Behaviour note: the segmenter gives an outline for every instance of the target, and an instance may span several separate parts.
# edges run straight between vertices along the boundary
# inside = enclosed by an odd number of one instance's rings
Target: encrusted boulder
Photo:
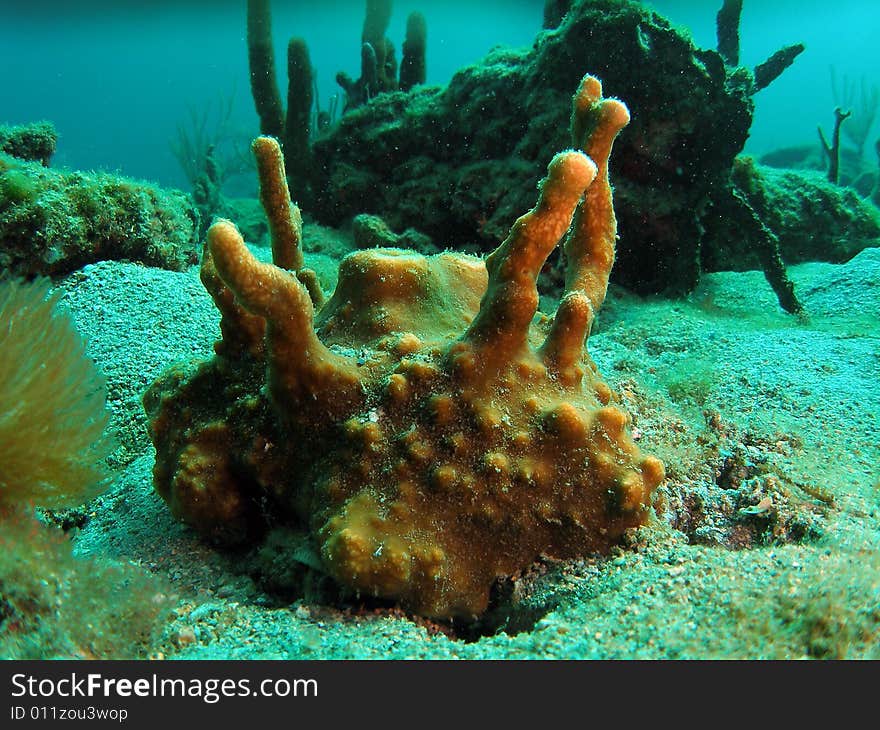
[[[382,94],[366,105],[343,116],[337,128],[314,144],[317,197],[310,212],[325,224],[362,213],[380,214],[394,231],[412,227],[430,235],[438,246],[460,249],[477,243],[486,252],[497,245],[518,215],[531,205],[531,192],[542,175],[546,160],[566,145],[567,98],[585,72],[599,76],[608,92],[626,99],[634,121],[621,135],[616,148],[613,178],[620,235],[614,279],[639,291],[686,291],[695,285],[700,272],[701,219],[715,190],[724,189],[735,157],[746,142],[753,115],[753,78],[749,69],[728,67],[718,52],[697,48],[690,38],[641,3],[616,0],[576,1],[557,29],[540,34],[531,50],[494,50],[483,62],[460,70],[447,87]]]
[[[0,267],[20,275],[61,275],[100,260],[126,260],[179,271],[197,262],[197,213],[190,199],[180,191],[166,191],[156,186],[108,173],[60,171],[0,153]]]

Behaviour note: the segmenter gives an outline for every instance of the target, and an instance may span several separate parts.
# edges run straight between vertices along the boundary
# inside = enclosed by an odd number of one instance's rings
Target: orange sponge
[[[154,399],[153,435],[159,456],[156,487],[183,519],[215,537],[233,520],[283,521],[309,531],[325,570],[349,590],[398,601],[410,610],[433,617],[473,617],[487,608],[491,586],[499,577],[517,574],[540,556],[567,558],[609,549],[627,528],[643,524],[650,514],[651,495],[665,475],[660,460],[642,454],[628,433],[629,417],[617,404],[584,349],[595,312],[603,302],[614,257],[615,225],[607,162],[615,136],[629,120],[621,101],[602,99],[600,83],[586,76],[573,100],[572,132],[576,148],[555,155],[541,184],[537,205],[514,224],[509,236],[486,260],[446,252],[432,258],[393,249],[366,250],[348,256],[340,265],[337,291],[318,309],[296,274],[256,261],[233,225],[221,220],[208,231],[208,253],[216,275],[210,281],[215,300],[224,312],[224,340],[252,343],[247,347],[218,347],[218,357],[184,385],[169,379],[164,397]],[[547,256],[562,239],[568,259],[566,291],[549,327],[535,319],[538,305],[536,278]],[[213,482],[194,490],[193,479],[213,480],[205,458],[222,463]],[[212,437],[225,424],[224,441],[219,449]]]

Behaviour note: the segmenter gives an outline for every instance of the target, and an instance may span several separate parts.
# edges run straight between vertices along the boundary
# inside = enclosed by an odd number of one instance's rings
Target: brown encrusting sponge
[[[337,288],[326,304],[313,278],[298,272],[302,258],[279,249],[298,245],[299,210],[271,205],[272,233],[286,231],[287,245],[276,242],[275,259],[297,262],[293,271],[257,261],[232,223],[220,220],[209,230],[202,277],[224,318],[216,357],[191,374],[173,371],[155,384],[145,398],[157,452],[155,486],[177,515],[211,538],[232,542],[255,540],[266,524],[295,524],[311,534],[326,571],[350,590],[397,601],[414,612],[437,618],[476,616],[486,609],[493,581],[526,568],[540,556],[567,558],[609,549],[626,529],[647,521],[651,494],[665,476],[660,460],[641,454],[628,432],[628,420],[585,351],[594,314],[604,300],[617,234],[607,167],[613,139],[630,118],[622,102],[603,98],[599,80],[586,76],[573,100],[572,129],[575,149],[558,153],[550,163],[536,206],[516,222],[508,237],[486,260],[453,253],[427,257],[395,249],[360,250],[341,261]],[[566,291],[553,320],[537,317],[536,279],[544,260],[562,238],[568,264]],[[274,141],[262,137],[254,143],[257,156],[269,159]],[[271,183],[261,161],[262,184]],[[276,164],[273,180],[285,180]]]

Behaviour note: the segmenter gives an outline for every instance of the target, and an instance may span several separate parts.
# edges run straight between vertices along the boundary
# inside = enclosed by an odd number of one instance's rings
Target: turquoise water
[[[18,124],[45,118],[54,121],[63,139],[55,162],[77,168],[102,168],[185,188],[186,183],[167,147],[179,123],[186,122],[188,105],[217,104],[222,94],[234,98],[233,126],[245,132],[257,126],[249,94],[244,24],[245,2],[55,2],[41,0],[25,3],[4,0],[0,5],[0,47],[5,71],[0,120]],[[830,125],[834,106],[829,69],[833,66],[841,76],[878,78],[876,44],[880,31],[880,14],[874,1],[844,0],[837,2],[745,2],[742,21],[742,63],[753,67],[783,45],[802,41],[808,48],[791,69],[759,95],[748,151],[761,153],[783,146],[815,142],[817,124]],[[460,66],[478,61],[493,45],[528,46],[541,26],[543,3],[538,0],[428,1],[396,1],[388,36],[400,48],[408,12],[421,9],[428,21],[428,84],[445,84]],[[307,40],[317,73],[319,93],[324,104],[339,90],[333,79],[341,69],[356,77],[363,2],[339,0],[319,3],[273,2],[273,28],[279,60],[289,35],[300,35]],[[695,0],[658,0],[650,5],[691,32],[698,45],[713,48],[716,4]]]
[[[40,0],[34,3],[3,2],[0,46],[14,68],[0,101],[0,119],[12,124],[47,118],[54,121],[63,139],[56,162],[79,168],[101,167],[180,186],[186,185],[167,146],[179,122],[186,122],[188,105],[216,104],[221,96],[234,95],[233,125],[251,134],[258,126],[250,97],[245,36],[246,2],[57,3]],[[417,8],[426,14],[429,28],[428,84],[445,84],[459,67],[477,61],[494,45],[529,45],[542,24],[541,2],[396,2],[388,34],[399,50],[408,13]],[[317,3],[275,2],[272,9],[277,62],[281,65],[288,37],[300,34],[308,43],[323,103],[340,90],[333,79],[339,70],[358,77],[363,2],[346,1]]]

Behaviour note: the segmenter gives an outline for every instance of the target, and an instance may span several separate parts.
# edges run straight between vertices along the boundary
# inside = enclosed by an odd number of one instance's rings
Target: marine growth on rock
[[[516,221],[508,237],[486,260],[450,252],[427,257],[396,249],[358,250],[341,261],[337,289],[325,303],[313,273],[301,267],[299,210],[290,205],[280,150],[275,140],[263,136],[253,143],[273,241],[273,264],[258,262],[231,221],[217,221],[208,232],[201,277],[223,316],[215,357],[190,371],[175,369],[155,383],[144,399],[157,452],[155,486],[175,514],[209,537],[224,542],[256,543],[269,526],[288,525],[309,535],[324,571],[350,591],[396,601],[409,610],[435,618],[474,617],[487,609],[492,583],[527,568],[539,557],[569,558],[609,549],[627,528],[643,524],[649,516],[651,494],[665,476],[660,460],[641,454],[628,432],[629,421],[584,348],[595,314],[604,299],[615,250],[616,227],[607,162],[615,136],[630,120],[623,102],[603,98],[600,81],[587,75],[574,96],[571,124],[574,148],[552,158],[535,207]],[[546,258],[561,240],[567,261],[566,289],[554,317],[539,315],[536,278]]]

